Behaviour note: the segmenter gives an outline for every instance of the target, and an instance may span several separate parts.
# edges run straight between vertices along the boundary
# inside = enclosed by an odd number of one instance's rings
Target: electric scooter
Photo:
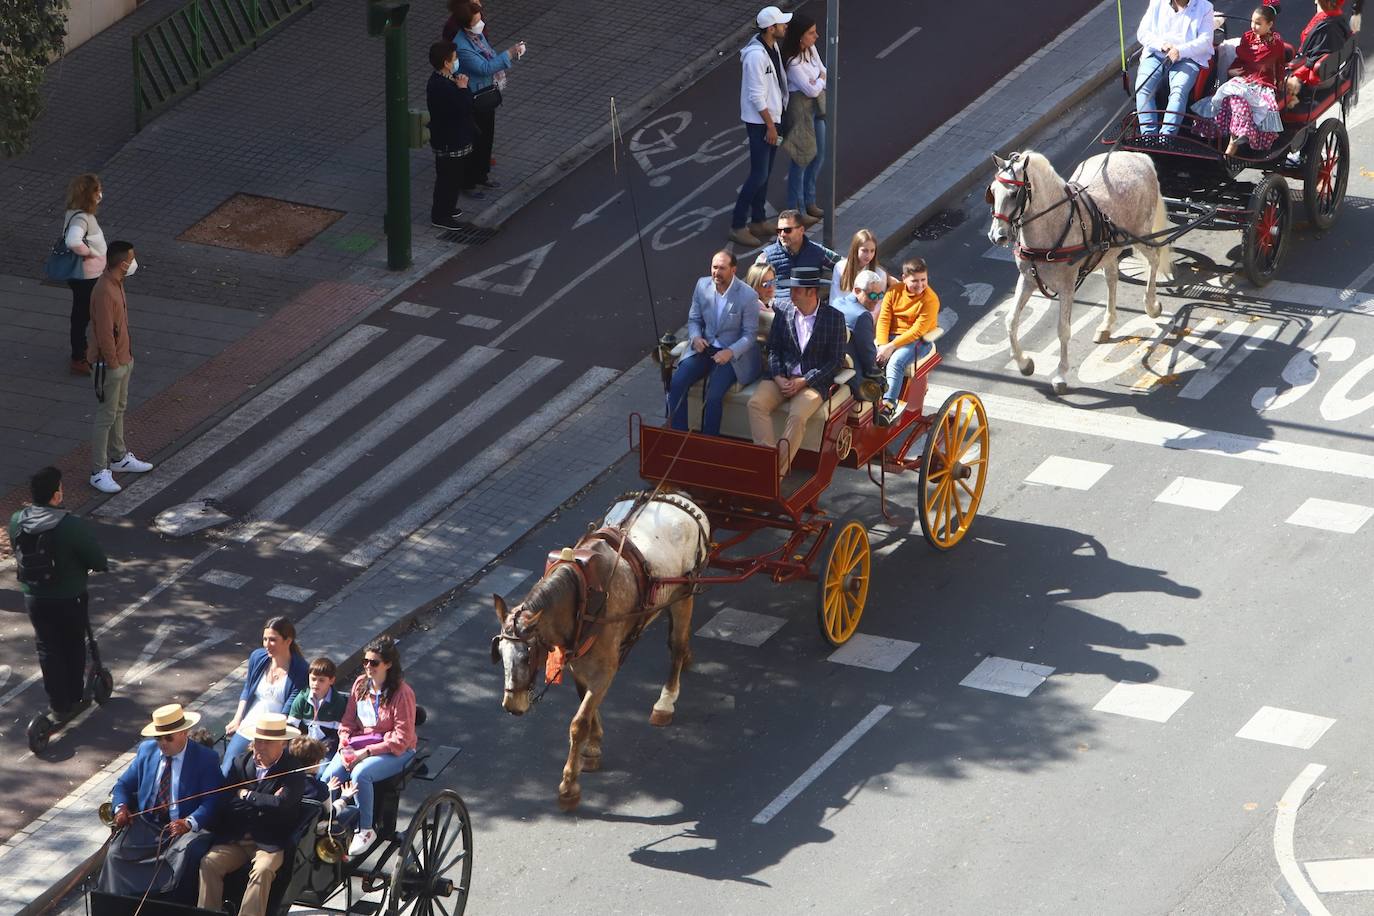
[[[27,740],[30,750],[35,754],[40,754],[46,749],[53,734],[90,707],[92,703],[103,705],[109,701],[113,693],[114,681],[112,672],[103,666],[92,627],[88,620],[86,628],[86,644],[88,657],[85,672],[84,690],[81,700],[70,709],[59,719],[48,712],[40,713],[31,720],[27,728]]]

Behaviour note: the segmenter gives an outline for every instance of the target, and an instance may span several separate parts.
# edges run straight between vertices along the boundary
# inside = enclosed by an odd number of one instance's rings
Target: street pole
[[[839,97],[838,84],[839,0],[828,0],[826,22],[826,110],[825,114],[827,142],[826,155],[828,159],[825,169],[828,173],[827,203],[823,226],[823,244],[834,250],[835,212],[837,201],[838,102]]]
[[[408,268],[411,263],[410,176],[408,89],[405,19],[408,5],[400,5],[391,11],[384,30],[385,59],[386,149],[387,209],[384,223],[387,237],[387,261],[389,269],[398,270]]]

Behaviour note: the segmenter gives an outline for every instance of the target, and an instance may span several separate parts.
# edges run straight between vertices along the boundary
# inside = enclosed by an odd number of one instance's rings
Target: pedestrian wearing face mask
[[[114,472],[140,473],[152,470],[153,464],[139,459],[126,448],[124,440],[124,418],[127,405],[129,380],[133,365],[125,287],[127,279],[135,274],[138,268],[133,245],[126,241],[113,241],[108,246],[105,269],[94,288],[91,299],[92,340],[88,349],[87,360],[92,365],[98,404],[93,425],[91,486],[104,493],[117,493],[122,489],[113,478]]]
[[[476,130],[471,154],[465,158],[463,193],[474,199],[485,199],[485,190],[500,188],[500,183],[489,177],[497,108],[501,105],[508,69],[526,53],[526,44],[520,40],[506,52],[496,53],[486,37],[482,3],[477,0],[453,0],[450,6],[454,22],[464,24],[456,32],[453,41],[458,57],[459,72],[469,77],[469,87],[473,95],[473,123]]]
[[[437,229],[459,230],[458,218],[462,212],[456,205],[465,170],[465,162],[473,148],[472,99],[468,76],[457,71],[457,57],[452,42],[442,41],[430,45],[429,60],[434,69],[429,78],[426,91],[428,112],[430,116],[430,143],[435,156],[436,177],[431,208],[431,222]]]

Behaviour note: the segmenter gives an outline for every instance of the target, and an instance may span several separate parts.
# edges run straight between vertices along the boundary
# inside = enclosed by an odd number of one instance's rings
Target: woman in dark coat
[[[457,206],[457,200],[463,181],[466,158],[472,154],[473,144],[472,94],[468,86],[468,76],[457,72],[457,54],[452,42],[439,41],[431,45],[428,58],[435,71],[430,75],[426,88],[427,104],[430,120],[430,144],[434,152],[436,173],[430,220],[436,228],[451,230],[459,228],[457,221],[462,212]]]
[[[1287,81],[1287,108],[1296,106],[1303,87],[1315,87],[1332,74],[1328,71],[1323,73],[1319,62],[1328,54],[1339,54],[1352,33],[1349,23],[1343,13],[1344,0],[1316,0],[1316,12],[1302,32],[1295,56],[1288,66],[1289,74]]]

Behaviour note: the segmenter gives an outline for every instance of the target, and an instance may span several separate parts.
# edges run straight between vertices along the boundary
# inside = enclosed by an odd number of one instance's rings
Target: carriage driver
[[[1136,106],[1141,134],[1177,135],[1190,94],[1201,70],[1209,64],[1213,51],[1213,4],[1208,0],[1151,0],[1138,28],[1137,38],[1142,48],[1135,84]],[[1161,81],[1166,81],[1169,89],[1167,106],[1162,131],[1155,96]]]

